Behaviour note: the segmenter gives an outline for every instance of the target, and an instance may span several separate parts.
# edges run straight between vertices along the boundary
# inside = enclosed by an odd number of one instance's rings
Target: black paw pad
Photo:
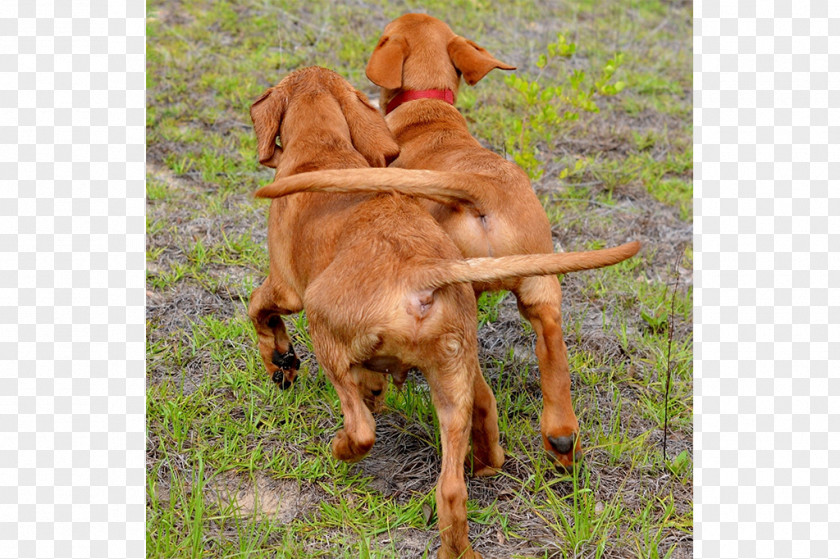
[[[575,434],[567,437],[548,437],[548,439],[553,448],[560,454],[565,454],[569,453],[572,449],[574,445],[575,439]]]
[[[272,381],[276,383],[280,388],[285,390],[291,386],[293,382],[286,379],[284,374],[282,370],[277,370],[279,371],[275,371],[272,377]]]
[[[272,358],[272,363],[281,369],[292,369],[296,370],[299,368],[300,362],[296,356],[293,348],[290,344],[289,350],[285,353],[282,354],[275,349]]]

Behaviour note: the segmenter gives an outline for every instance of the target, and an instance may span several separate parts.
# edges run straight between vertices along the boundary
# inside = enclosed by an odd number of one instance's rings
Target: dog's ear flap
[[[373,52],[366,68],[366,75],[376,85],[389,89],[399,89],[402,85],[402,77],[403,63],[408,54],[408,46],[406,41],[403,37],[386,35],[381,37]]]
[[[271,88],[255,101],[251,107],[250,112],[257,138],[259,162],[268,167],[277,168],[282,150],[277,144],[276,140],[285,111],[287,103],[286,96],[279,90]]]
[[[460,36],[456,36],[449,41],[447,48],[451,61],[462,74],[465,80],[469,85],[473,85],[479,81],[490,71],[497,68],[504,70],[516,70],[514,66],[508,65],[496,59],[486,50],[475,43]]]
[[[378,110],[370,104],[366,97],[360,91],[354,90],[340,96],[339,101],[349,129],[352,142],[357,151],[362,154],[372,167],[385,167],[393,161],[399,154],[399,148],[384,119]]]

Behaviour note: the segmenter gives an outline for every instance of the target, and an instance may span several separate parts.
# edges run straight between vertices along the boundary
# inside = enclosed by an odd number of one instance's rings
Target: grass
[[[296,67],[318,64],[334,69],[373,98],[377,91],[363,76],[367,56],[386,23],[404,12],[423,10],[442,19],[504,61],[518,66],[515,75],[547,96],[529,97],[501,72],[492,72],[474,88],[464,87],[457,103],[474,135],[489,148],[524,162],[552,223],[555,240],[566,250],[586,250],[641,238],[645,247],[638,257],[613,267],[564,276],[564,329],[572,373],[573,399],[584,439],[586,467],[575,477],[557,475],[543,454],[538,428],[542,405],[532,329],[520,319],[511,294],[484,294],[479,302],[480,362],[497,399],[506,465],[497,477],[468,480],[470,537],[484,557],[689,557],[692,553],[692,288],[691,283],[692,157],[690,43],[691,9],[689,3],[633,0],[619,4],[589,0],[493,3],[477,0],[353,4],[349,3],[182,0],[176,4],[154,0],[147,3],[147,160],[147,556],[153,557],[434,557],[439,543],[433,497],[441,450],[435,415],[424,380],[413,373],[400,393],[391,389],[377,426],[377,443],[368,458],[347,466],[330,457],[329,441],[342,422],[337,396],[314,360],[304,312],[285,320],[303,365],[293,389],[279,391],[265,375],[246,310],[251,291],[266,277],[266,204],[250,195],[272,175],[256,163],[256,142],[247,111],[252,101]],[[531,135],[521,133],[524,118],[535,124]],[[661,450],[667,410],[668,447]],[[669,372],[672,379],[668,403],[664,396]]]

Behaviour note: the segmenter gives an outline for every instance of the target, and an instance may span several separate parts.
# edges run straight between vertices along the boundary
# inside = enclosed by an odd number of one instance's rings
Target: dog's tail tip
[[[631,256],[637,254],[641,248],[642,244],[640,240],[634,240],[624,244]]]
[[[633,240],[611,248],[605,249],[601,249],[601,251],[613,253],[612,254],[619,259],[612,263],[614,264],[630,258],[638,254],[641,249],[642,245],[641,241],[637,240]]]

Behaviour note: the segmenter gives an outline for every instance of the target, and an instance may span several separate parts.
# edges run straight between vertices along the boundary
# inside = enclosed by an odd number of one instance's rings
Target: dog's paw
[[[350,437],[344,429],[340,429],[336,434],[332,441],[332,453],[334,457],[340,460],[351,463],[361,460],[371,449],[375,441],[374,437],[367,438],[363,440],[355,441]]]
[[[286,389],[292,386],[298,370],[300,362],[295,353],[294,348],[290,345],[286,353],[281,353],[275,349],[272,358],[272,364],[279,368],[272,373],[272,380],[282,389]]]
[[[543,435],[544,446],[556,469],[561,473],[571,473],[583,463],[583,454],[581,448],[580,437],[578,433],[572,433],[567,436],[549,436]]]
[[[500,472],[500,468],[496,468],[487,466],[486,467],[482,467],[478,469],[474,469],[472,473],[472,477],[491,477],[496,475]]]
[[[354,378],[366,407],[373,413],[378,413],[384,409],[386,396],[388,388],[388,375],[363,368],[353,368]]]
[[[454,552],[448,551],[444,549],[444,545],[440,547],[437,554],[437,559],[483,559],[483,556],[478,552],[470,548],[459,554]]]
[[[577,438],[576,434],[564,437],[547,437],[552,447],[557,453],[562,455],[569,454],[575,444]]]
[[[376,388],[365,390],[363,397],[363,401],[370,411],[374,414],[380,413],[385,407],[385,398],[387,389],[387,385],[383,388]]]
[[[501,470],[505,460],[504,450],[500,445],[496,444],[490,452],[483,449],[478,453],[473,447],[472,466],[472,477],[488,477],[498,474]],[[469,466],[469,456],[468,459],[468,468]]]

